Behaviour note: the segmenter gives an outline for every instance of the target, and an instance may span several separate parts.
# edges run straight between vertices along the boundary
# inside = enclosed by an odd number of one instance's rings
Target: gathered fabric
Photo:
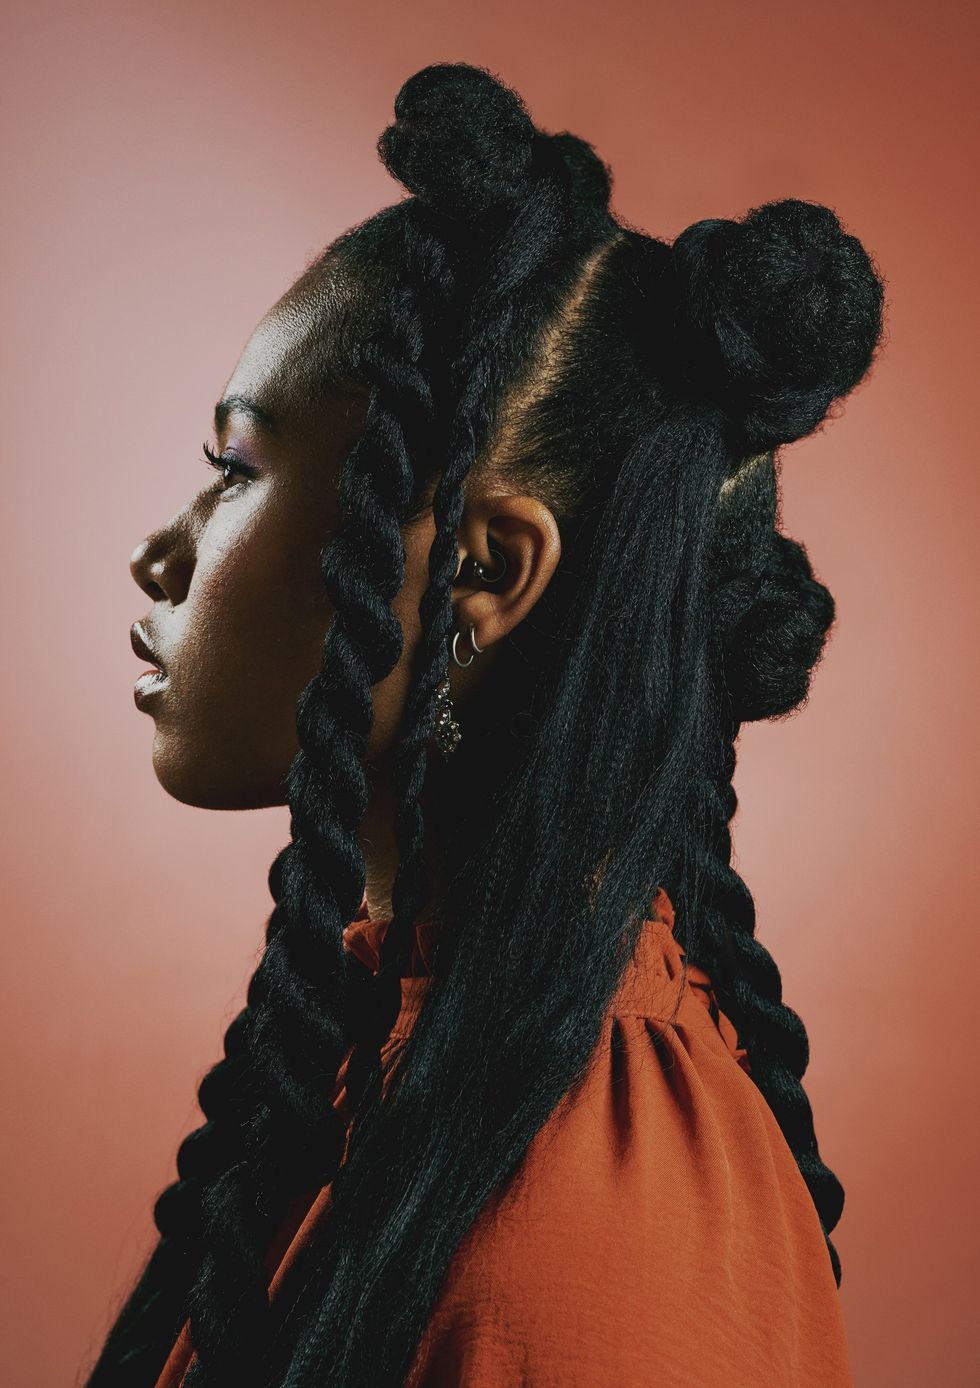
[[[492,1195],[457,1247],[403,1388],[854,1388],[839,1296],[817,1211],[778,1123],[751,1077],[751,1059],[717,1001],[707,972],[688,964],[674,933],[674,907],[661,887],[606,1015],[586,1075],[535,1136],[508,1191]],[[330,1213],[330,1184],[294,1202],[266,1254],[270,1296],[274,1300],[297,1257]],[[419,922],[399,1014],[381,1051],[382,1079],[389,1077],[406,1044],[430,983],[435,926]],[[345,946],[375,972],[388,919],[370,917],[365,902],[345,931]],[[155,1388],[179,1388],[194,1355],[186,1322]],[[350,1122],[344,1087],[349,1051],[338,1073],[333,1103]]]

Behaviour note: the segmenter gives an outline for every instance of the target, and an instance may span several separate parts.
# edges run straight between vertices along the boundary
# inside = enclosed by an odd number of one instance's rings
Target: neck
[[[391,919],[393,915],[392,891],[399,858],[393,825],[394,801],[390,778],[369,774],[369,800],[360,835],[360,841],[365,860],[367,909],[371,919]],[[424,791],[421,801],[424,826],[423,851],[431,872],[432,886],[427,901],[416,911],[416,920],[426,919],[443,900],[447,886],[439,834],[434,825],[435,815],[426,811],[426,795]]]

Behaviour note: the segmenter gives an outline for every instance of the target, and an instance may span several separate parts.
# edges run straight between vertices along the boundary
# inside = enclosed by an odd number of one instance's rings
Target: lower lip
[[[162,693],[169,685],[169,677],[159,670],[153,669],[142,674],[134,685],[134,700],[138,708],[142,708],[155,697]]]

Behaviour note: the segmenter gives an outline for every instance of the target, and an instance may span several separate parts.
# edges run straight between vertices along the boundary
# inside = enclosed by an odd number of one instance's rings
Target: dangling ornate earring
[[[433,736],[444,759],[448,758],[455,749],[461,739],[461,731],[453,716],[451,700],[449,696],[450,686],[448,678],[444,678],[436,688],[436,710]]]
[[[450,695],[450,684],[448,675],[441,680],[436,689],[436,709],[434,731],[435,738],[444,759],[448,758],[458,745],[462,735],[460,727],[454,716]],[[470,623],[468,633],[472,651],[468,660],[464,661],[459,658],[457,643],[461,632],[455,631],[452,643],[452,657],[456,664],[462,668],[467,668],[475,658],[475,654],[482,652],[475,639],[475,624]]]
[[[460,727],[454,716],[450,695],[450,682],[447,674],[436,687],[435,721],[433,734],[444,759],[448,758],[457,747],[462,735]],[[472,651],[468,660],[464,661],[459,658],[457,643],[461,633],[456,630],[452,642],[452,658],[460,668],[466,668],[473,663],[476,654],[482,652],[475,639],[475,624],[470,623],[468,633]],[[489,553],[497,555],[502,565],[500,572],[490,576],[478,561],[473,561],[475,575],[483,582],[489,584],[498,582],[507,571],[507,560],[501,552],[491,548]]]

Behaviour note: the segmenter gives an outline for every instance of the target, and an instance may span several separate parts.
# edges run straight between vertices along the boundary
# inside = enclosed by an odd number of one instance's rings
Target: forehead
[[[321,272],[305,275],[267,311],[248,339],[222,393],[222,399],[238,397],[255,403],[283,429],[299,430],[319,404],[350,384],[350,359],[355,330],[352,296],[336,274]]]

